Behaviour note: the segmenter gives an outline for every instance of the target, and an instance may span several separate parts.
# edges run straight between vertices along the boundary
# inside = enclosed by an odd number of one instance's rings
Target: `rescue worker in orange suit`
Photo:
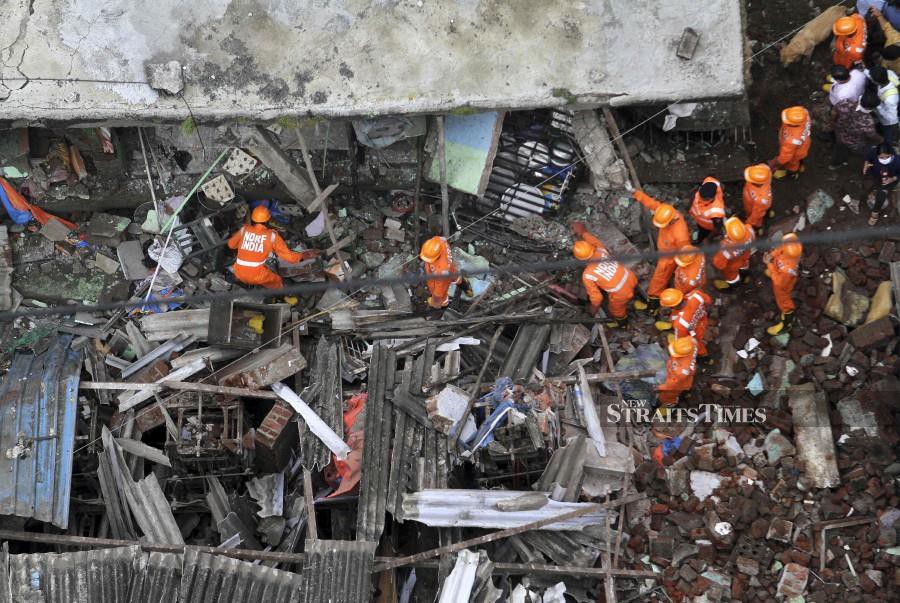
[[[723,278],[714,280],[714,286],[720,290],[725,290],[738,284],[741,278],[740,271],[748,268],[751,252],[750,248],[738,248],[752,242],[755,238],[752,227],[746,226],[738,217],[730,217],[725,224],[725,236],[721,242],[719,251],[714,255],[713,263]]]
[[[668,349],[670,357],[666,364],[666,381],[657,387],[659,402],[664,407],[671,407],[677,405],[681,393],[691,389],[696,371],[697,346],[693,338],[687,337],[674,340],[669,344]]]
[[[675,341],[689,336],[696,341],[698,356],[706,356],[707,352],[704,337],[708,322],[708,309],[712,303],[712,299],[706,292],[695,290],[685,294],[675,288],[670,288],[663,291],[660,298],[661,306],[672,309],[671,322],[657,321],[656,328],[661,331],[673,329]]]
[[[237,257],[233,269],[235,277],[244,284],[261,286],[270,289],[279,289],[283,287],[283,279],[266,267],[266,261],[273,252],[280,258],[291,263],[319,256],[318,250],[311,250],[300,252],[293,251],[288,247],[279,233],[264,225],[272,218],[269,210],[263,206],[257,206],[251,213],[251,225],[246,225],[233,234],[227,243],[229,249],[237,249]]]
[[[765,163],[746,167],[744,174],[745,182],[743,190],[743,201],[745,216],[745,223],[753,227],[757,234],[762,234],[764,221],[771,208],[772,201],[771,170]]]
[[[775,299],[780,311],[780,321],[766,329],[768,333],[773,336],[791,328],[795,309],[795,304],[792,298],[792,292],[796,284],[799,274],[799,264],[802,253],[802,245],[794,232],[782,236],[782,244],[771,253],[767,253],[764,259],[766,266],[766,274],[771,278]]]
[[[789,174],[796,179],[804,169],[802,163],[808,154],[811,143],[811,121],[807,109],[801,106],[793,106],[783,110],[781,114],[782,123],[779,134],[779,153],[775,158],[767,162],[768,167],[775,170],[773,174],[774,178],[779,179],[783,178]]]
[[[693,198],[689,213],[699,228],[697,242],[703,242],[709,234],[721,230],[721,226],[726,216],[723,190],[721,182],[712,177],[707,177],[702,181]]]
[[[863,61],[867,40],[866,22],[864,16],[857,13],[850,16],[839,18],[833,25],[834,42],[833,63],[844,67],[849,70],[856,64]]]
[[[685,246],[675,258],[676,268],[674,276],[674,287],[683,293],[688,293],[696,289],[701,289],[706,285],[707,279],[707,263],[706,258],[695,246]]]
[[[604,298],[604,291],[608,297],[608,310],[612,320],[606,324],[611,328],[623,326],[627,320],[628,302],[633,298],[637,280],[633,272],[618,262],[607,259],[611,256],[603,243],[588,231],[582,222],[574,222],[571,227],[574,234],[581,238],[573,246],[573,256],[582,261],[593,260],[583,269],[582,280],[590,301],[590,313],[596,315]]]
[[[444,237],[434,236],[423,243],[420,252],[420,259],[425,263],[424,270],[427,275],[451,275],[457,273],[458,269],[453,257],[449,243]],[[429,308],[438,309],[446,308],[449,304],[449,291],[451,284],[459,283],[461,279],[429,279],[425,281],[430,294],[428,301]]]
[[[657,249],[661,252],[675,252],[690,244],[691,238],[688,224],[682,215],[671,205],[656,199],[639,190],[632,190],[632,196],[645,207],[653,212],[653,225],[659,229],[657,240]],[[660,293],[668,287],[676,268],[675,257],[671,256],[659,258],[648,287],[649,305],[651,311],[658,310]],[[637,301],[634,307],[641,309]]]

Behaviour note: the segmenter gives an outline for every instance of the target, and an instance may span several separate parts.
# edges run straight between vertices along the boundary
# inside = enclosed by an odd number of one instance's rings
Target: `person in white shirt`
[[[842,66],[838,65],[834,65],[831,70],[830,74],[833,82],[830,86],[829,91],[829,101],[833,107],[843,100],[849,100],[858,101],[861,97],[865,89],[866,81],[866,76],[864,72],[858,69],[849,70]]]
[[[898,101],[900,101],[900,79],[894,72],[878,65],[867,70],[866,74],[868,78],[878,86],[877,93],[881,102],[875,111],[880,128],[880,132],[884,138],[886,143],[890,145],[897,139],[898,121]]]

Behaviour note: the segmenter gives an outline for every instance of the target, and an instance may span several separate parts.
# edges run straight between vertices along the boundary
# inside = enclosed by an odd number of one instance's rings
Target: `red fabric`
[[[350,492],[356,487],[361,478],[361,471],[364,443],[364,434],[362,422],[357,429],[356,420],[364,409],[367,398],[367,393],[362,393],[354,396],[348,401],[348,407],[343,416],[345,432],[351,451],[346,459],[342,461],[333,456],[333,460],[337,473],[341,479],[340,486],[328,497],[333,497]]]
[[[29,203],[6,179],[0,177],[0,182],[10,202],[14,208],[24,211],[29,211],[34,219],[43,225],[53,218],[57,220],[71,230],[77,230],[77,225],[71,222],[49,213],[39,207]]]

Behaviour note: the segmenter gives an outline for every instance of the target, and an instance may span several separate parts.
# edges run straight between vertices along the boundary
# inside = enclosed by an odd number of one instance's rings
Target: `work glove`
[[[626,180],[624,187],[627,192],[632,193],[635,191],[635,187],[632,185],[630,181]]]

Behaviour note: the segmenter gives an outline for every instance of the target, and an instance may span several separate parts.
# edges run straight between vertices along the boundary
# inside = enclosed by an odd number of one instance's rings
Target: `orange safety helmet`
[[[583,240],[578,240],[573,247],[573,254],[576,259],[581,260],[587,260],[593,257],[595,249],[593,245]]]
[[[771,175],[771,170],[768,165],[763,163],[747,167],[744,172],[744,177],[746,181],[756,184],[764,184],[770,181]]]
[[[271,218],[271,214],[269,210],[264,205],[259,205],[252,210],[251,217],[251,221],[254,223],[267,223]]]
[[[833,34],[836,36],[849,36],[855,34],[858,28],[857,20],[852,17],[843,17],[834,22],[833,29]]]
[[[690,337],[684,337],[675,340],[669,344],[668,349],[670,356],[675,357],[682,357],[687,356],[693,353],[696,347],[694,339]]]
[[[681,304],[683,298],[683,294],[680,290],[673,288],[667,288],[660,293],[659,302],[662,307],[673,308]]]
[[[799,241],[797,236],[794,232],[783,235],[782,240],[785,244],[783,246],[786,255],[791,258],[796,259],[800,257],[802,253],[802,245]]]
[[[659,228],[664,228],[675,218],[676,212],[675,208],[669,204],[661,204],[656,209],[653,215],[653,225]]]
[[[782,111],[781,116],[782,122],[789,125],[798,126],[803,124],[807,120],[808,114],[807,110],[801,106],[794,106],[785,109]]]
[[[732,241],[740,243],[746,242],[748,236],[748,232],[747,228],[739,218],[735,217],[732,217],[725,221],[725,229],[727,237]]]
[[[420,252],[420,259],[427,263],[433,263],[437,261],[444,249],[444,241],[442,237],[438,236],[434,236],[423,243]]]
[[[698,257],[698,249],[694,246],[686,246],[681,249],[679,254],[675,256],[675,262],[680,267],[686,267],[693,263]]]

